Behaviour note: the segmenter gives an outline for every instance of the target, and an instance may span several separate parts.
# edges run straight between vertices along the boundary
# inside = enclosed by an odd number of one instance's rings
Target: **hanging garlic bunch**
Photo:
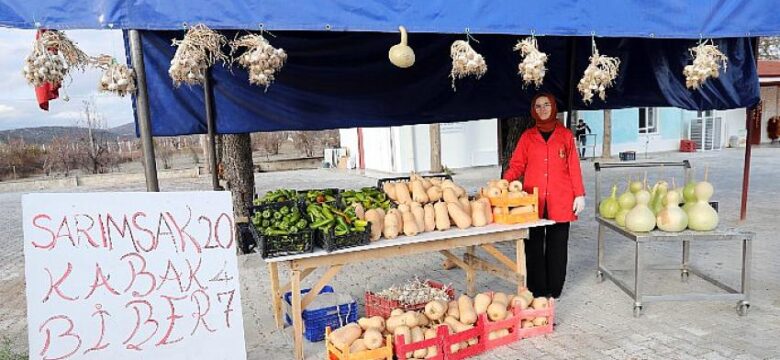
[[[63,32],[56,30],[47,30],[41,32],[40,37],[34,41],[32,52],[25,59],[25,64],[23,68],[23,73],[28,83],[36,87],[46,83],[57,84],[62,82],[64,78],[68,75],[70,70],[75,68],[83,70],[89,59],[87,55],[76,46]]]
[[[237,39],[231,42],[231,54],[237,52],[239,48],[243,47],[247,49],[238,59],[239,64],[249,72],[249,82],[254,85],[263,86],[267,89],[275,79],[275,75],[283,66],[287,58],[286,52],[280,48],[275,48],[261,35],[250,34]]]
[[[478,54],[469,44],[467,41],[457,40],[451,46],[452,69],[450,75],[452,79],[452,86],[453,90],[456,90],[455,83],[456,79],[460,79],[469,76],[473,76],[479,79],[487,72],[487,66],[482,55]]]
[[[522,60],[518,66],[518,72],[522,77],[524,87],[532,83],[538,88],[542,85],[544,77],[546,73],[546,63],[548,56],[544,52],[539,51],[536,39],[533,35],[520,41],[514,46],[514,51],[520,51]]]
[[[701,43],[695,47],[689,49],[690,52],[694,59],[692,64],[685,66],[683,72],[686,78],[686,86],[690,89],[699,89],[704,82],[711,77],[714,78],[719,78],[721,64],[724,71],[726,71],[728,58],[710,40]]]
[[[109,92],[114,93],[122,97],[135,92],[136,88],[134,71],[124,64],[119,63],[112,56],[106,55],[101,55],[91,60],[94,66],[99,68],[103,71],[98,85],[98,89],[103,92]]]
[[[228,58],[222,53],[221,48],[227,43],[227,39],[222,35],[202,24],[198,24],[188,30],[183,40],[178,40],[174,39],[172,45],[178,47],[172,60],[169,70],[169,75],[172,79],[175,86],[177,87],[184,83],[191,85],[195,85],[202,84],[205,79],[207,69],[219,60],[224,63],[228,62]]]
[[[592,54],[590,58],[590,63],[584,72],[583,78],[579,82],[577,87],[583,98],[583,102],[587,104],[592,102],[594,93],[598,95],[603,102],[607,96],[605,90],[613,86],[614,81],[617,77],[620,63],[620,59],[616,57],[609,57],[604,55],[600,55],[594,41]]]

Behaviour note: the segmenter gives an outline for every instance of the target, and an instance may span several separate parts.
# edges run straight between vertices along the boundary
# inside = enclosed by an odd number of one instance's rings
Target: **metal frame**
[[[599,217],[597,207],[595,220],[599,223],[597,239],[597,277],[600,283],[606,277],[614,283],[634,300],[633,308],[635,317],[640,317],[645,303],[668,301],[736,301],[736,311],[741,316],[747,315],[749,306],[750,278],[753,233],[736,229],[718,229],[706,232],[685,231],[677,233],[673,233],[656,230],[646,233],[636,233],[620,226],[613,221]],[[690,264],[690,241],[702,242],[723,241],[736,241],[742,243],[741,280],[739,291],[708,275]],[[724,291],[720,293],[691,293],[668,295],[648,295],[642,286],[643,274],[647,271],[679,271],[682,282],[687,282],[691,273]],[[628,240],[633,241],[635,246],[633,269],[607,269],[604,260],[605,245],[604,236],[604,229],[612,230]],[[642,244],[662,242],[682,241],[682,258],[679,266],[650,267],[643,265]],[[683,167],[686,180],[689,176],[690,166],[688,160],[681,162],[663,162],[624,164],[620,163],[610,164],[595,163],[596,175],[596,208],[600,201],[600,169],[612,168]],[[634,275],[633,287],[617,277],[615,273],[633,271]]]

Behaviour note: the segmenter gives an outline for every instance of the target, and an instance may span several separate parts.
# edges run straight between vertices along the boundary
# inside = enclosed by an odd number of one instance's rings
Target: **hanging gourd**
[[[617,185],[613,185],[611,191],[611,196],[601,201],[599,205],[599,213],[603,218],[610,219],[614,219],[616,215],[620,208],[618,204],[617,195]]]
[[[400,68],[407,68],[412,66],[415,61],[415,55],[413,49],[408,46],[408,35],[405,27],[400,26],[399,29],[401,33],[401,42],[391,47],[388,53],[388,58],[392,64]]]
[[[701,42],[696,46],[689,49],[689,51],[693,57],[693,63],[685,66],[683,72],[686,78],[686,87],[696,90],[700,88],[703,83],[710,78],[718,78],[720,74],[720,68],[722,65],[724,73],[727,69],[728,57],[721,52],[711,39]]]
[[[226,64],[230,61],[222,52],[221,47],[227,44],[227,39],[222,35],[210,29],[205,24],[198,24],[188,30],[183,40],[174,39],[172,45],[178,47],[171,62],[169,70],[169,75],[173,81],[174,86],[178,87],[183,83],[190,85],[197,85],[201,84],[205,81],[206,71],[209,67],[213,65],[219,60]]]
[[[709,203],[709,201],[714,192],[712,184],[707,181],[707,177],[708,169],[705,169],[705,176],[704,181],[698,182],[694,188],[694,194],[697,200],[693,205],[689,207],[687,211],[688,217],[688,229],[699,231],[710,231],[717,227],[719,220],[718,214]]]
[[[530,36],[518,42],[513,49],[520,52],[522,59],[518,66],[518,73],[522,76],[523,84],[523,88],[533,83],[537,89],[542,85],[544,77],[546,73],[546,64],[548,55],[540,51],[535,36]]]
[[[483,56],[475,51],[470,45],[468,41],[458,40],[451,45],[452,68],[450,75],[453,90],[456,91],[455,81],[469,76],[472,76],[479,80],[486,72],[487,66]]]
[[[669,191],[665,196],[665,200],[666,204],[662,210],[658,212],[656,219],[657,225],[659,229],[670,232],[679,232],[685,230],[688,225],[688,214],[679,207],[680,197],[679,193],[676,191]]]
[[[102,74],[99,81],[98,88],[101,92],[109,92],[123,97],[136,91],[135,72],[125,64],[119,63],[114,57],[107,55],[101,55],[91,60],[94,66],[102,70]]]
[[[599,54],[594,38],[592,41],[592,54],[589,58],[590,62],[577,86],[579,91],[583,97],[583,102],[586,104],[592,103],[594,94],[597,94],[603,102],[606,98],[606,89],[612,87],[617,76],[620,63],[620,59],[616,57],[610,57]]]
[[[58,84],[62,83],[63,79],[68,76],[71,70],[76,69],[84,70],[89,61],[89,57],[71,40],[63,32],[56,30],[42,30],[39,37],[34,41],[32,51],[25,59],[25,64],[23,68],[23,74],[29,84],[35,87],[41,86],[45,83]]]
[[[244,53],[237,57],[239,65],[248,71],[250,84],[265,87],[266,91],[275,79],[276,74],[284,65],[287,59],[287,53],[281,48],[274,48],[262,34],[248,34],[234,40],[230,43],[231,51],[231,55],[237,53],[241,48],[245,48]]]

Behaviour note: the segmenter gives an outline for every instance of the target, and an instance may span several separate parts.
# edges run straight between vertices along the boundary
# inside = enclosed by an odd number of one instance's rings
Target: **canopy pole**
[[[745,156],[743,172],[743,177],[740,212],[740,222],[746,221],[747,216],[747,200],[749,189],[749,180],[752,152],[752,134],[757,121],[758,127],[760,127],[761,120],[762,106],[760,99],[758,104],[746,110],[746,128],[747,132],[746,139]],[[759,38],[757,37],[752,39],[751,44],[753,46],[754,58],[757,69],[758,59],[758,52]]]
[[[144,164],[146,183],[148,192],[159,192],[159,186],[155,156],[153,139],[151,131],[147,84],[146,80],[141,39],[138,30],[129,30],[129,38],[131,54],[131,62],[136,74],[137,78],[136,109],[139,129],[144,157]]]
[[[576,55],[576,38],[569,38],[568,41],[569,69],[567,88],[568,92],[567,107],[567,120],[566,127],[571,129],[573,122],[573,108],[575,87]]]
[[[211,75],[211,70],[207,69],[204,81],[204,98],[208,136],[208,146],[209,166],[211,170],[211,177],[213,190],[217,191],[222,189],[219,183],[219,177],[217,165],[216,146],[216,128],[214,112],[214,108],[213,89]]]

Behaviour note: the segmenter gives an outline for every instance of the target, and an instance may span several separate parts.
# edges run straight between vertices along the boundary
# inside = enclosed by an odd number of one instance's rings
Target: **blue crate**
[[[301,312],[304,324],[304,337],[311,342],[316,342],[324,340],[326,327],[330,326],[332,330],[341,327],[341,325],[357,321],[357,304],[355,299],[348,303],[316,309],[305,309]],[[287,305],[288,310],[285,315],[285,320],[288,325],[292,325],[292,319],[290,315],[292,291],[285,293],[283,298]],[[319,294],[328,293],[334,293],[334,290],[330,285],[325,285]],[[307,294],[312,289],[304,289],[300,292],[303,295]]]

